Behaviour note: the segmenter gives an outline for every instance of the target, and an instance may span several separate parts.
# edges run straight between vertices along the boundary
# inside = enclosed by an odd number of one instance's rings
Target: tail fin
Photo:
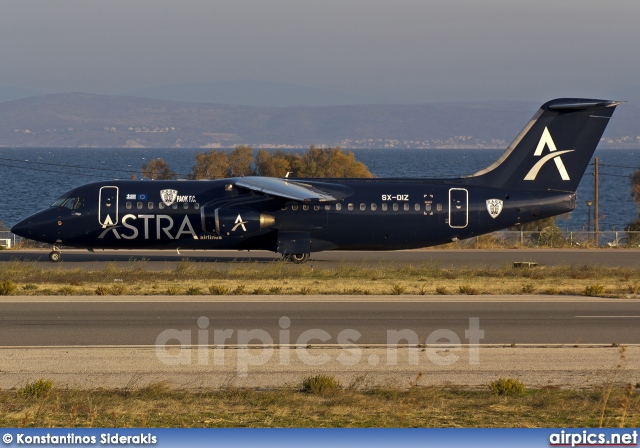
[[[490,187],[535,190],[544,190],[575,191],[586,169],[608,123],[619,102],[601,100],[564,98],[550,101],[543,105],[498,160],[488,167],[467,178],[468,183]]]

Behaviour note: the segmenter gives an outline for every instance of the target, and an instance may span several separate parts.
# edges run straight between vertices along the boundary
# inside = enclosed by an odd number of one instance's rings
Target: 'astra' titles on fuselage
[[[117,239],[126,239],[131,240],[141,237],[145,240],[154,239],[160,240],[165,238],[172,239],[179,239],[184,235],[191,235],[192,238],[199,239],[189,219],[189,215],[185,215],[177,232],[173,235],[171,231],[174,226],[174,220],[172,216],[168,215],[164,215],[138,214],[140,215],[127,214],[122,217],[122,226],[126,229],[119,232],[117,227],[110,227],[101,233],[98,238],[102,240],[108,232],[112,232]],[[132,223],[139,219],[143,221],[143,228],[140,229]]]

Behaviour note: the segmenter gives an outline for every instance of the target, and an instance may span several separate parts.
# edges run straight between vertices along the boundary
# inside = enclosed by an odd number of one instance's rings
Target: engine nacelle
[[[213,215],[213,221],[203,209],[203,223],[206,231],[224,236],[247,236],[258,232],[275,224],[275,217],[270,215],[262,214],[255,210],[228,208],[215,208]]]

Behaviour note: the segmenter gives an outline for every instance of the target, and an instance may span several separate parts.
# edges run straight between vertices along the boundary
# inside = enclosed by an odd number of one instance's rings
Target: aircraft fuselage
[[[330,179],[354,191],[341,203],[309,204],[264,197],[235,187],[233,178],[213,181],[116,181],[90,184],[72,190],[65,195],[69,199],[80,199],[81,204],[74,208],[59,206],[39,212],[33,219],[41,224],[31,228],[29,237],[53,244],[98,249],[124,248],[253,249],[277,250],[278,233],[308,233],[311,241],[311,251],[332,250],[391,250],[424,247],[472,237],[508,227],[571,211],[575,208],[575,194],[563,192],[527,192],[467,186],[463,178],[453,185],[450,180],[430,181],[404,179],[372,180],[356,180]],[[219,232],[215,229],[214,208],[224,209],[230,218],[230,225]],[[260,214],[273,217],[273,222],[264,229],[256,222]],[[174,201],[163,201],[160,191],[177,190]],[[313,185],[313,180],[296,178],[297,182]],[[492,214],[488,202],[497,201]]]

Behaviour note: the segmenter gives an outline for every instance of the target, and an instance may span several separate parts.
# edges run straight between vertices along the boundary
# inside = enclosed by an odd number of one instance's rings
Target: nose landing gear
[[[52,250],[49,254],[49,260],[52,262],[59,262],[61,259],[61,251],[59,246],[55,245],[53,245]]]

